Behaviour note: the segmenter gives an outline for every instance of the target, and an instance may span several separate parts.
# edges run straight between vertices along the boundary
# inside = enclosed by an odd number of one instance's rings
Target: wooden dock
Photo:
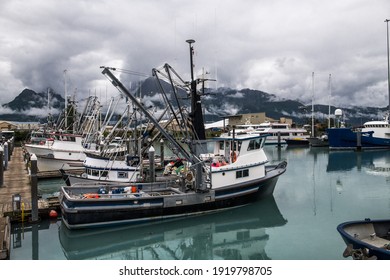
[[[0,186],[0,259],[9,259],[9,250],[11,223],[14,222],[27,221],[31,214],[31,184],[30,175],[24,160],[23,148],[19,147],[15,147],[13,151],[11,159],[8,163],[8,168],[4,172],[4,181],[3,186]],[[50,200],[38,200],[38,213],[39,217],[49,217],[49,212],[54,209],[58,210],[59,207],[58,198],[54,198]],[[12,199],[16,196],[20,196],[20,201],[16,202]]]

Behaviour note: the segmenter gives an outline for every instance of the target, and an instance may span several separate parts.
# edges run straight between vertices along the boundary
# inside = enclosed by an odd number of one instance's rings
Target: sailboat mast
[[[311,137],[315,137],[314,122],[314,72],[312,72],[312,99],[311,118],[312,129],[312,133]]]

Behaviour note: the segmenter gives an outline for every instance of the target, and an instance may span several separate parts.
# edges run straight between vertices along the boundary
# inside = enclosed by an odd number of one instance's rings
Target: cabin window
[[[108,175],[108,171],[101,171],[100,176],[101,177],[107,177]]]
[[[128,173],[126,172],[118,172],[117,175],[118,178],[123,179],[128,178]]]
[[[248,151],[252,150],[256,150],[261,148],[261,140],[259,137],[258,139],[254,139],[250,140],[248,147]]]
[[[246,177],[250,176],[249,175],[249,169],[246,169],[242,170],[236,171],[236,179]]]
[[[238,151],[240,151],[241,147],[242,141],[233,141],[235,142],[231,143],[231,150]]]
[[[91,169],[87,169],[86,172],[88,175],[91,175],[92,173]]]
[[[236,236],[237,238],[237,240],[248,240],[250,237],[250,232],[248,231],[244,231],[242,232],[237,232]]]
[[[92,169],[91,171],[91,175],[94,176],[99,177],[99,170],[96,170]]]
[[[219,143],[219,149],[222,150],[224,149],[224,143],[225,142],[221,141]]]

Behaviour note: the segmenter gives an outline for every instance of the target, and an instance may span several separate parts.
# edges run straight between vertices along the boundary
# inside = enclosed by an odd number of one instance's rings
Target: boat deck
[[[369,238],[367,238],[361,239],[361,241],[371,245],[379,248],[383,248],[387,247],[387,246],[390,242],[390,240],[388,240],[374,235]]]
[[[383,248],[390,243],[390,240],[385,239],[380,237],[376,235],[374,227],[372,223],[368,223],[360,225],[355,225],[348,227],[345,228],[345,231],[352,236],[354,236],[363,242],[379,248]]]

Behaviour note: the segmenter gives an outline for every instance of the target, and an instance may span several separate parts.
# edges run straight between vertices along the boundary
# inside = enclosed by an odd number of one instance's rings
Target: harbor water
[[[368,218],[374,219],[389,218],[390,210],[390,151],[330,151],[326,148],[293,148],[266,146],[266,152],[271,163],[287,160],[288,164],[286,173],[279,178],[273,196],[245,206],[216,213],[140,226],[107,228],[91,230],[69,230],[61,223],[61,219],[42,221],[36,225],[20,224],[13,226],[11,244],[11,260],[67,260],[97,259],[112,260],[151,260],[194,259],[207,260],[211,259],[250,260],[264,259],[269,260],[341,260],[343,252],[346,247],[336,229],[337,225],[345,221]],[[58,179],[39,181],[39,190],[42,196],[49,195],[58,191],[62,181]]]

